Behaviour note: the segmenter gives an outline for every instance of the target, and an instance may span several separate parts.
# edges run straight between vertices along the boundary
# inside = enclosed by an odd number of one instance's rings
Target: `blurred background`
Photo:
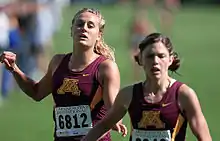
[[[36,80],[39,80],[45,72],[49,61],[54,53],[67,53],[72,51],[72,43],[70,35],[70,31],[71,21],[76,12],[83,7],[92,7],[100,9],[106,20],[106,28],[104,32],[104,36],[106,43],[115,48],[116,54],[116,58],[121,74],[121,87],[144,79],[142,72],[138,66],[134,63],[133,56],[138,52],[137,46],[144,36],[155,31],[163,33],[171,38],[173,44],[181,59],[181,66],[177,74],[170,74],[175,78],[191,86],[197,93],[202,106],[202,109],[206,118],[214,141],[220,141],[220,124],[218,120],[220,117],[218,101],[220,97],[219,81],[220,77],[219,73],[220,65],[219,57],[220,49],[220,27],[220,0],[0,0],[0,51],[9,50],[15,52],[18,58],[17,63],[24,72]],[[53,124],[52,115],[53,101],[51,95],[39,103],[33,101],[22,92],[15,83],[11,75],[5,69],[1,63],[0,70],[0,77],[1,81],[0,86],[0,141],[53,141]],[[119,134],[112,132],[113,137],[113,141],[127,141],[129,136],[122,138]],[[187,141],[192,141],[196,140],[193,136],[190,130],[187,131]],[[129,127],[129,119],[126,115],[124,122]]]

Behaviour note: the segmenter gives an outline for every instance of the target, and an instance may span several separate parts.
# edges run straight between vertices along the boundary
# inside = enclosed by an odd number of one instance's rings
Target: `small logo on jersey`
[[[83,74],[83,76],[89,76],[91,74]]]
[[[162,107],[166,107],[172,104],[172,102],[168,103],[164,103],[163,102]]]

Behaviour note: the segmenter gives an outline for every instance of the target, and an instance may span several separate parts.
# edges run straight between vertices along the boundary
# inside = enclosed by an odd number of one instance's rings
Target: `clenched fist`
[[[12,52],[6,51],[5,51],[0,55],[0,59],[1,63],[4,63],[7,70],[8,69],[10,71],[14,71],[15,66],[16,64],[15,65],[16,59],[16,54]]]

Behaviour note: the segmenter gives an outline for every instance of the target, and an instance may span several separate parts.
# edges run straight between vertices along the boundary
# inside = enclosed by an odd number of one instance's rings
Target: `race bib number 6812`
[[[63,107],[59,107],[55,108],[56,129],[56,135],[59,137],[78,136],[81,135],[86,135],[91,128],[92,128],[92,124],[91,113],[89,105],[78,105],[80,106]]]

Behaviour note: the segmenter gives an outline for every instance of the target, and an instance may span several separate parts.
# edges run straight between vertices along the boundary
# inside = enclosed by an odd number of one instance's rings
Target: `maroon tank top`
[[[132,126],[132,133],[130,139],[130,141],[184,141],[186,133],[187,123],[186,117],[182,113],[178,105],[178,90],[182,83],[177,81],[173,83],[173,84],[167,91],[160,102],[153,104],[148,103],[144,98],[142,83],[135,84],[133,88],[133,96],[129,109],[128,109],[131,120]]]
[[[100,84],[98,80],[98,68],[101,62],[107,59],[103,56],[100,56],[90,64],[82,71],[75,72],[68,69],[68,65],[71,55],[71,53],[65,56],[58,67],[53,76],[53,89],[52,93],[55,105],[53,115],[54,115],[55,129],[54,135],[55,141],[79,141],[92,127],[96,123],[103,118],[106,113],[106,109],[103,102],[101,90],[102,86]],[[107,134],[101,141],[110,141],[110,134]]]

